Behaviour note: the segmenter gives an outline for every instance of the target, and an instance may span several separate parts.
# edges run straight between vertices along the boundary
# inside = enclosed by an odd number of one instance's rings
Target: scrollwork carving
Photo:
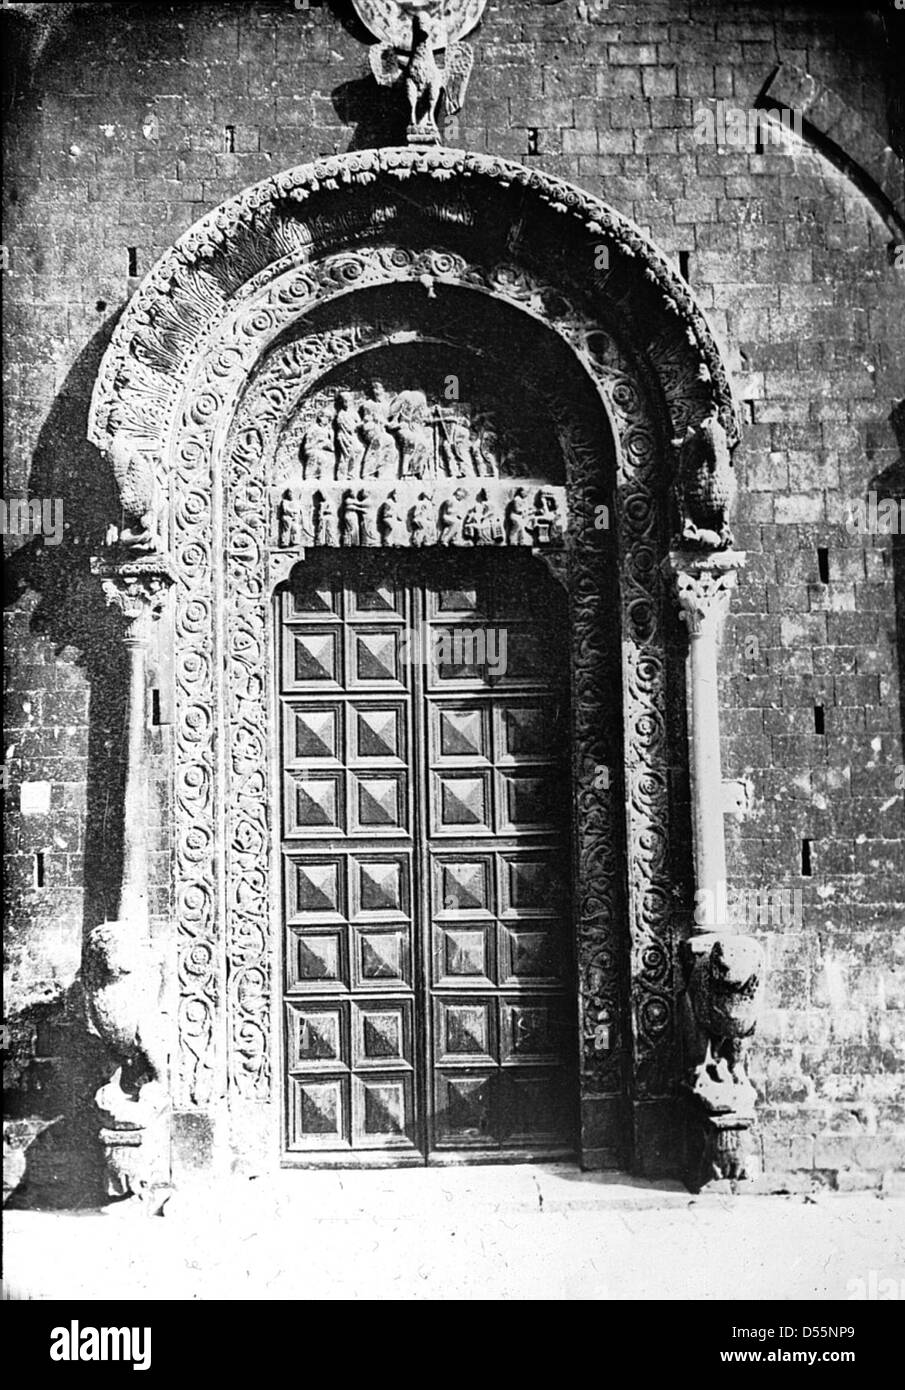
[[[176,870],[180,957],[179,1027],[183,1101],[204,1105],[222,1087],[219,1014],[227,998],[229,1082],[243,1095],[260,1101],[270,1096],[270,968],[268,814],[273,795],[265,763],[247,752],[267,747],[266,682],[268,597],[273,580],[298,558],[304,543],[274,552],[281,526],[316,545],[339,546],[345,526],[335,479],[329,476],[332,414],[295,440],[296,479],[273,472],[276,443],[292,413],[330,369],[383,338],[378,326],[312,332],[273,356],[274,376],[252,371],[288,327],[354,288],[399,285],[487,295],[537,320],[573,352],[576,380],[589,381],[615,436],[613,530],[621,587],[623,680],[610,654],[619,644],[594,510],[601,495],[601,429],[562,382],[532,384],[551,404],[568,464],[568,510],[545,522],[568,547],[572,608],[578,820],[578,930],[583,1010],[584,1086],[594,1094],[622,1094],[626,1054],[633,1050],[636,1095],[646,1098],[669,1094],[675,1078],[675,972],[670,897],[668,774],[661,508],[663,442],[693,423],[705,405],[687,395],[703,361],[729,442],[737,428],[720,357],[692,297],[636,229],[582,191],[512,163],[457,151],[396,149],[328,158],[260,184],[193,228],[153,271],[123,317],[104,360],[92,405],[91,438],[103,442],[113,422],[142,433],[164,461],[173,503],[177,651]],[[392,227],[399,182],[428,204],[434,180],[491,187],[499,202],[508,187],[537,214],[567,217],[576,237],[607,241],[616,271],[646,282],[660,305],[631,345],[599,329],[609,301],[590,273],[556,288],[518,266],[484,265],[442,248],[320,246],[305,228],[340,224],[321,195],[345,187],[378,185]],[[415,548],[464,535],[470,513],[474,535],[525,545],[524,501],[481,470],[493,455],[492,427],[477,435],[452,411],[430,433],[438,465],[431,479],[390,477],[358,539],[389,546],[402,527]],[[389,434],[402,461],[392,413],[377,396],[355,403],[355,495],[385,475]],[[278,514],[279,500],[301,481],[311,518],[304,528]],[[617,707],[624,698],[625,788],[619,786],[621,755],[598,712]],[[642,362],[656,360],[676,365],[663,384],[670,418],[657,404]],[[221,565],[225,571],[225,649],[214,648]],[[224,495],[224,548],[213,553],[213,499]],[[219,815],[228,823],[223,877],[214,853]],[[621,821],[627,826],[628,883],[622,881],[619,850]],[[533,527],[538,482],[525,482]],[[623,943],[625,910],[629,916],[630,978]],[[476,509],[476,490],[485,490],[490,516]],[[318,202],[309,224],[301,219],[310,199]],[[205,268],[202,283],[184,278]],[[197,307],[182,314],[187,294]],[[406,457],[419,457],[416,437]]]

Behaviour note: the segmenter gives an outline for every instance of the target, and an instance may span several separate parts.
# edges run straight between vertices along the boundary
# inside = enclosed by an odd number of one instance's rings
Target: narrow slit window
[[[151,722],[152,726],[159,726],[161,722],[161,709],[160,692],[159,688],[154,687],[151,691]]]
[[[678,258],[679,272],[682,277],[687,283],[689,279],[690,252],[686,250],[682,250],[678,252]]]
[[[127,247],[128,259],[128,273],[130,277],[136,277],[138,274],[138,262],[137,247]]]
[[[45,879],[45,868],[44,853],[40,851],[35,853],[34,870],[35,887],[40,889],[44,887]]]
[[[825,735],[825,711],[822,705],[818,704],[814,706],[814,720],[815,732],[819,735]]]
[[[812,844],[811,840],[807,838],[803,838],[801,842],[801,874],[805,877],[812,877]]]
[[[235,126],[231,124],[227,124],[224,129],[224,144],[225,152],[231,154],[235,153],[235,136],[236,130]]]
[[[827,547],[818,547],[817,552],[819,577],[822,584],[829,584],[829,552]]]

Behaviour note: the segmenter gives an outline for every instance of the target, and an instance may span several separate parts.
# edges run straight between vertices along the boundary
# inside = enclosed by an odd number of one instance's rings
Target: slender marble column
[[[126,704],[127,737],[124,812],[123,868],[118,920],[133,923],[137,934],[146,934],[149,920],[148,897],[148,861],[145,712],[147,651],[153,622],[160,614],[164,597],[163,581],[157,576],[127,576],[103,579],[103,588],[108,604],[118,609],[124,618],[123,642],[129,658],[129,680]]]
[[[743,552],[726,551],[702,555],[672,551],[667,563],[674,577],[681,616],[688,629],[687,686],[690,783],[696,886],[699,892],[711,894],[702,901],[709,905],[711,920],[696,925],[697,932],[710,932],[715,928],[724,928],[727,897],[718,686],[718,645],[739,569],[743,567],[746,558]]]

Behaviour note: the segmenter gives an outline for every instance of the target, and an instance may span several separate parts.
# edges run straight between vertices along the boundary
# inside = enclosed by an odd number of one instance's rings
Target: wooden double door
[[[577,1082],[571,895],[568,640],[565,596],[539,561],[517,550],[402,552],[313,550],[279,599],[279,670],[283,964],[285,1158],[288,1163],[407,1163],[504,1160],[568,1154],[575,1149]]]

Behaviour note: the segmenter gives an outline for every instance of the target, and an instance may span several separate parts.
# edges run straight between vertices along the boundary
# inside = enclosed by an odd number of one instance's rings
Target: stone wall
[[[686,275],[723,345],[744,416],[737,540],[749,555],[723,645],[724,775],[752,783],[751,811],[730,826],[729,880],[767,920],[756,929],[769,946],[769,998],[755,1056],[766,1167],[776,1180],[871,1187],[905,1164],[905,943],[905,763],[901,677],[905,635],[905,554],[902,537],[853,534],[843,519],[905,450],[889,419],[905,377],[905,276],[892,217],[903,205],[901,166],[882,147],[903,142],[885,29],[903,18],[864,7],[714,3],[709,0],[565,0],[558,4],[490,0],[475,40],[476,65],[464,111],[446,126],[446,143],[508,156],[577,182],[638,222]],[[113,513],[113,481],[85,439],[88,400],[100,357],[123,305],[156,258],[200,215],[252,182],[319,155],[399,140],[387,100],[365,75],[364,34],[344,4],[247,3],[8,6],[3,18],[20,55],[7,107],[5,495],[63,499],[66,528],[62,545],[10,536],[6,701],[8,966],[13,1104],[21,1113],[67,1116],[41,1139],[47,1182],[66,1169],[86,1121],[70,1096],[91,1094],[97,1054],[85,1047],[75,984],[83,933],[116,909],[125,673],[115,631],[87,562]],[[695,116],[719,101],[748,111],[779,70],[823,103],[803,133],[754,152],[695,142]],[[153,795],[155,920],[169,914],[167,748],[166,682],[154,680],[148,712],[161,769]],[[885,169],[885,202],[857,166]]]

